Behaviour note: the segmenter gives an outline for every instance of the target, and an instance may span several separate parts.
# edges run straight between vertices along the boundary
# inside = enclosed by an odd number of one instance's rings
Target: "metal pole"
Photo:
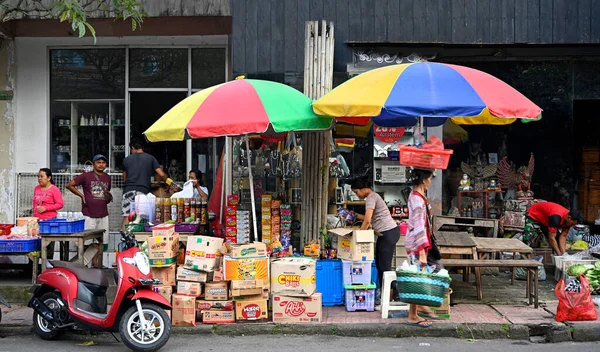
[[[255,241],[259,241],[257,229],[256,210],[253,179],[250,156],[248,158],[248,166],[249,178],[251,198],[252,214],[254,237]],[[248,135],[246,135],[245,138],[246,147],[248,156],[250,155],[249,140]]]
[[[228,150],[227,146],[228,144],[228,140],[227,142],[228,137],[226,135],[225,140],[225,146],[223,156],[223,160],[221,160],[222,164],[221,166],[222,168],[222,183],[221,198],[220,211],[219,222],[220,220],[222,224],[223,222],[223,213],[224,203],[226,196],[226,191],[227,167],[226,169],[227,163],[227,156]]]

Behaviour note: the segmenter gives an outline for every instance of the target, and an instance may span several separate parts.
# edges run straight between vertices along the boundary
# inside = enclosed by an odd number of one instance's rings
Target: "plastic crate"
[[[31,239],[27,240],[0,240],[0,253],[25,253],[37,251],[40,251],[41,247],[41,239]]]
[[[65,220],[67,219],[56,219],[47,220],[43,221],[39,221],[40,234],[67,234],[80,232],[84,231],[85,227],[85,219],[70,221]]]
[[[400,154],[400,163],[401,165],[417,167],[429,169],[438,169],[443,170],[447,169],[450,157],[453,153],[453,150],[441,150],[423,149],[401,145],[399,146]]]
[[[378,270],[376,264],[376,260],[372,261],[371,274],[372,283],[375,284],[376,288],[376,290],[375,292],[377,297],[380,285],[379,280]]]
[[[341,260],[332,259],[316,260],[316,290],[322,294],[322,306],[329,306],[344,305],[344,288],[342,282],[342,264]]]
[[[343,270],[343,285],[351,285],[356,284],[369,285],[372,281],[371,277],[372,271],[372,265],[373,261],[354,261],[342,260]]]
[[[375,285],[371,283],[370,285],[348,285],[344,286],[346,293],[346,307],[347,311],[352,312],[359,310],[363,310],[372,312],[375,308]]]

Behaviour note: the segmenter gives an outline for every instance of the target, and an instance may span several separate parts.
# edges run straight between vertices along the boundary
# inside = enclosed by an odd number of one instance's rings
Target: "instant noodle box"
[[[196,316],[195,303],[196,299],[195,297],[176,294],[172,296],[173,303],[172,318],[172,322],[174,326],[196,326]]]
[[[261,242],[256,242],[249,244],[245,244],[229,245],[225,244],[222,252],[234,259],[240,259],[252,257],[267,257],[267,248],[265,244]]]
[[[165,267],[176,263],[179,250],[179,237],[178,233],[174,233],[169,236],[156,236],[148,237],[147,244],[148,254],[150,265],[154,267]]]
[[[189,269],[185,269],[185,268],[181,266],[177,268],[177,272],[176,276],[177,280],[193,282],[198,282],[203,283],[207,282],[208,274],[207,272],[191,270]]]
[[[169,286],[174,286],[176,282],[176,264],[171,265],[166,267],[152,267],[151,270],[152,277],[161,281],[162,285]]]
[[[152,235],[155,236],[170,236],[174,234],[175,232],[175,224],[159,224],[152,227]]]
[[[363,261],[374,260],[374,248],[375,236],[373,230],[359,230],[356,228],[338,228],[328,230],[329,233],[336,235],[337,243],[337,254],[338,258],[347,260],[358,261]]]
[[[198,282],[194,282],[178,281],[177,284],[177,294],[199,297],[202,295],[202,284]]]
[[[260,300],[243,300],[235,301],[235,311],[237,320],[259,320],[268,318],[268,311],[267,300],[262,299]]]
[[[316,290],[316,260],[308,258],[297,258],[292,257],[276,259],[271,262],[271,291],[276,294],[289,296],[304,297],[310,297]]]
[[[234,302],[230,300],[228,301],[213,301],[197,300],[196,303],[196,311],[216,310],[233,311],[234,309]]]
[[[273,322],[280,323],[313,323],[320,322],[322,318],[322,293],[315,293],[309,297],[293,297],[278,295],[274,295],[272,304],[273,312]]]
[[[205,300],[210,301],[224,301],[228,300],[229,296],[229,290],[227,281],[222,281],[218,282],[210,282],[205,284]]]
[[[195,270],[211,272],[219,267],[221,254],[220,250],[223,244],[223,239],[214,237],[202,236],[189,236],[186,249],[185,268]]]
[[[232,289],[247,289],[263,287],[268,288],[270,279],[269,276],[269,258],[253,258],[235,259],[229,256],[225,256],[223,264],[224,274],[225,281],[231,281],[231,285]]]
[[[203,311],[202,316],[202,324],[230,324],[235,323],[235,315],[233,311],[211,310]]]

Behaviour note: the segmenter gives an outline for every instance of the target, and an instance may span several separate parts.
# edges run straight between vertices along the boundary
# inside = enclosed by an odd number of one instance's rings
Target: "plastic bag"
[[[580,277],[581,288],[580,292],[567,292],[565,289],[565,282],[561,279],[555,288],[555,294],[559,301],[555,320],[559,322],[568,321],[590,321],[597,320],[598,317],[597,312],[590,293],[589,283],[587,279],[583,274]]]

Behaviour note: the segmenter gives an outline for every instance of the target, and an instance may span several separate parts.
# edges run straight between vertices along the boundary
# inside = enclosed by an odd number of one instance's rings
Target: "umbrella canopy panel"
[[[371,117],[375,124],[386,127],[415,126],[419,117],[425,117],[424,126],[440,126],[450,117],[457,124],[509,124],[518,119],[536,119],[540,117],[541,109],[527,98],[504,82],[487,73],[463,66],[426,62],[417,63],[393,65],[369,71],[351,79],[313,103],[313,110],[320,115],[339,117],[344,121],[350,122],[354,118],[364,124],[364,117]]]
[[[172,141],[193,138],[202,138],[260,133],[264,133],[271,127],[276,132],[311,130],[325,130],[331,128],[331,118],[325,119],[316,115],[311,108],[311,100],[300,92],[293,88],[276,82],[246,79],[239,79],[205,89],[194,94],[182,101],[161,117],[144,133],[149,141]]]

